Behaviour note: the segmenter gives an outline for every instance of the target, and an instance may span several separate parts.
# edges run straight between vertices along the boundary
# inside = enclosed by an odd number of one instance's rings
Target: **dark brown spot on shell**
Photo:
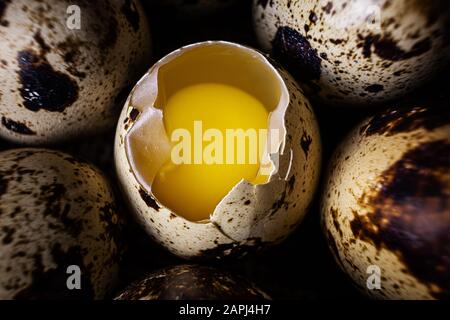
[[[280,209],[284,207],[286,209],[288,208],[288,204],[286,201],[287,192],[288,191],[284,190],[279,197],[273,204],[270,210],[269,216],[271,216],[277,213]]]
[[[422,107],[406,108],[395,108],[379,113],[370,119],[367,124],[360,129],[360,133],[369,136],[375,134],[381,134],[389,136],[403,132],[409,132],[420,128],[424,128],[429,131],[445,125],[450,124],[450,109],[448,105],[444,105],[433,108]]]
[[[130,119],[134,122],[137,118],[140,112],[137,109],[133,108],[130,112],[130,116],[129,114]]]
[[[76,101],[78,97],[78,86],[76,82],[67,75],[58,71],[54,70],[44,57],[40,57],[30,50],[19,52],[17,57],[20,70],[18,71],[22,87],[19,89],[23,99],[23,105],[28,109],[32,111],[38,111],[41,109],[52,112],[62,112]]]
[[[369,58],[371,57],[372,47],[374,47],[374,52],[382,59],[392,61],[398,61],[407,60],[417,56],[419,56],[427,52],[431,49],[431,40],[428,38],[418,41],[413,45],[411,49],[407,52],[400,48],[394,40],[390,36],[370,35],[364,38],[364,42],[362,46],[363,52],[364,57]]]
[[[5,117],[2,117],[1,122],[4,127],[11,131],[24,135],[34,135],[37,133],[32,130],[26,126],[26,124],[12,120]]]
[[[378,84],[375,84],[367,86],[364,90],[371,93],[377,93],[383,91],[384,89],[383,85]]]
[[[312,143],[312,138],[304,131],[302,136],[301,138],[300,145],[304,153],[306,158],[308,158],[308,155],[311,143]]]
[[[333,6],[332,2],[327,2],[327,4],[323,7],[322,8],[322,9],[325,13],[330,14],[333,7]]]
[[[311,11],[309,17],[309,21],[314,24],[317,22],[318,18],[316,14],[314,13],[316,12]]]
[[[150,194],[148,194],[142,187],[139,189],[139,193],[142,199],[147,205],[148,206],[156,210],[157,212],[160,208],[159,206]]]
[[[33,37],[34,39],[38,44],[40,48],[41,55],[43,55],[47,54],[50,50],[51,49],[47,44],[43,38],[41,34],[41,32],[40,30],[36,32]]]
[[[220,244],[215,247],[210,249],[202,250],[197,258],[206,261],[215,261],[226,258],[229,259],[236,259],[248,254],[252,252],[257,252],[262,250],[268,246],[268,244],[264,242],[259,238],[250,238],[245,241],[241,242],[235,242],[223,244]]]
[[[63,41],[57,44],[57,48],[60,54],[66,65],[66,70],[73,76],[83,79],[86,77],[86,72],[81,70],[79,66],[82,62],[83,56],[81,52],[82,48],[89,46],[84,42],[79,39],[72,36],[69,36]]]
[[[61,50],[63,60],[68,64],[71,64],[75,62],[79,57],[81,53],[80,48],[84,43],[74,37],[67,37],[64,41],[57,44],[57,47],[60,52]]]
[[[365,37],[361,36],[359,37],[364,39],[364,41],[361,46],[362,48],[362,53],[365,58],[370,58],[372,53],[373,37],[374,36],[368,36],[364,38]]]
[[[67,190],[63,184],[57,183],[53,183],[55,184],[42,185],[40,190],[39,199],[45,203],[45,208],[43,212],[43,216],[51,216],[53,217],[62,224],[61,228],[68,232],[75,237],[79,235],[82,231],[83,223],[81,219],[71,217],[71,211],[72,207],[68,201],[66,201],[66,196]],[[32,174],[32,172],[28,172],[27,174]]]
[[[337,210],[338,209],[332,208],[330,210],[332,221],[336,231],[338,232],[341,238],[342,238],[343,234],[342,230],[340,226],[339,220],[338,218],[339,214]]]
[[[332,44],[337,45],[339,45],[343,43],[344,42],[346,41],[343,39],[336,39],[330,38],[329,40]],[[336,60],[336,64],[340,64],[341,62],[338,60]]]
[[[0,171],[0,199],[2,195],[6,193],[7,189],[8,189],[9,179],[6,178],[4,172]]]
[[[437,298],[450,298],[450,144],[443,139],[422,144],[406,153],[382,174],[376,189],[366,191],[359,200],[360,205],[367,210],[367,214],[359,215],[354,211],[354,218],[350,224],[354,236],[364,241],[371,243],[377,248],[386,248],[397,255],[404,263],[408,270],[412,274],[429,288],[431,294]]]
[[[13,227],[5,226],[3,226],[2,229],[2,235],[3,237],[2,242],[5,246],[6,245],[10,244],[13,240],[14,235],[16,231]]]
[[[9,26],[9,22],[3,19],[3,17],[9,4],[11,3],[11,0],[0,0],[0,26],[6,27]]]
[[[285,26],[283,27],[279,27],[272,43],[273,53],[274,57],[280,61],[298,80],[305,81],[319,79],[321,74],[321,60],[316,50],[312,48],[308,40],[298,32],[290,27]]]

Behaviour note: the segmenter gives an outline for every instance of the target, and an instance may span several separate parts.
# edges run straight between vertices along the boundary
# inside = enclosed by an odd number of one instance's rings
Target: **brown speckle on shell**
[[[130,115],[129,116],[131,120],[132,121],[136,121],[137,118],[140,112],[137,109],[133,108],[132,109],[130,112]]]
[[[383,91],[384,88],[383,85],[377,84],[374,84],[367,86],[364,90],[371,93],[376,93],[382,91]]]
[[[140,113],[140,111],[135,108],[131,108],[131,110],[128,117],[125,118],[124,121],[123,120],[125,130],[128,130],[130,127],[136,120]],[[130,92],[130,90],[127,91]]]
[[[330,14],[333,7],[333,4],[330,0],[322,9],[325,13]]]
[[[387,136],[391,136],[402,132],[406,133],[421,128],[431,131],[442,126],[450,124],[450,108],[445,105],[442,106],[437,106],[434,108],[422,107],[406,108],[394,108],[390,109],[385,112],[381,112],[372,117],[366,124],[361,127],[360,133],[369,136],[375,134],[382,134]]]
[[[0,26],[4,27],[8,27],[9,25],[9,21],[6,20],[5,21],[3,16],[5,12],[6,11],[9,4],[10,4],[11,0],[4,0],[0,1]]]
[[[349,223],[355,237],[373,244],[378,248],[385,247],[398,254],[410,271],[419,279],[429,286],[436,298],[450,298],[450,278],[448,274],[450,263],[447,258],[450,254],[449,238],[450,224],[450,190],[442,172],[450,173],[450,143],[439,140],[423,144],[407,152],[403,157],[382,173],[378,190],[367,191],[360,200],[361,206],[366,208],[370,211],[361,218],[355,211],[354,219]],[[436,287],[440,288],[436,292],[432,291]]]
[[[404,51],[403,49],[399,48],[395,41],[391,37],[387,36],[382,37],[379,35],[369,35],[365,37],[364,42],[361,46],[363,49],[363,54],[365,58],[370,58],[372,51],[372,45],[374,48],[373,52],[378,55],[382,59],[392,61],[398,61],[407,60],[421,55],[427,52],[431,49],[432,45],[431,40],[428,38],[418,41],[413,45],[410,51]]]
[[[56,71],[48,62],[44,56],[37,55],[34,51],[29,50],[19,52],[17,57],[18,63],[20,69],[19,74],[22,86],[20,90],[23,100],[23,105],[28,109],[32,111],[39,111],[41,108],[51,112],[62,112],[68,107],[72,105],[78,98],[78,93],[79,89],[77,83],[66,74]]]
[[[304,153],[306,158],[308,157],[308,154],[310,146],[312,142],[312,138],[305,132],[303,132],[303,134],[301,138],[300,144],[302,149]]]
[[[182,265],[165,269],[150,275],[146,278],[133,284],[117,297],[118,300],[137,300],[142,299],[147,300],[228,300],[232,299],[237,300],[255,300],[268,299],[269,297],[252,284],[242,278],[233,276],[216,269],[209,267],[194,265]]]
[[[252,238],[240,243],[238,242],[233,242],[225,244],[217,244],[215,248],[202,250],[196,258],[203,260],[210,261],[215,261],[223,259],[235,259],[240,258],[250,253],[260,252],[271,245],[267,243],[264,243],[261,239],[257,238]]]
[[[142,199],[146,204],[148,207],[152,208],[157,211],[161,208],[159,206],[153,197],[146,191],[141,187],[139,190],[139,193]]]
[[[289,70],[291,70],[292,74],[298,78],[304,81],[319,79],[321,74],[321,59],[319,58],[316,50],[312,48],[309,41],[297,31],[289,27],[285,26],[279,28],[272,43],[273,49],[273,55]]]
[[[14,121],[14,120],[6,118],[7,117],[2,117],[1,121],[2,125],[8,129],[16,133],[27,135],[34,135],[37,134],[26,125],[26,124]]]
[[[448,299],[450,290],[449,266],[450,222],[450,120],[447,107],[435,104],[425,107],[391,108],[371,117],[354,130],[336,151],[332,157],[322,200],[322,218],[329,246],[339,264],[360,288],[364,292],[371,297],[395,299]],[[382,274],[382,288],[378,290],[369,290],[366,285],[367,276],[366,271],[370,265],[378,265]]]
[[[2,255],[0,262],[0,299],[58,299],[103,298],[107,292],[111,290],[117,275],[118,266],[123,250],[120,236],[123,225],[123,221],[114,204],[113,195],[104,177],[93,167],[61,152],[43,149],[17,149],[0,152],[0,229],[2,233],[0,244]],[[68,277],[67,268],[72,265],[79,266],[81,273],[82,290],[69,290],[66,283]]]

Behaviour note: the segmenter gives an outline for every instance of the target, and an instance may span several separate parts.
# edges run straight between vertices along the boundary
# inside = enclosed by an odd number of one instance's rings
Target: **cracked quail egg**
[[[341,268],[351,277],[361,290],[371,297],[395,299],[448,299],[450,294],[450,114],[448,103],[440,106],[432,102],[427,104],[405,108],[393,108],[372,117],[360,124],[340,146],[331,160],[322,201],[322,222],[329,246]]]
[[[37,144],[52,143],[86,134],[90,134],[113,127],[119,112],[118,106],[122,105],[133,85],[148,67],[150,48],[149,32],[146,18],[139,3],[135,0],[55,1],[18,1],[2,1],[0,7],[0,44],[2,51],[0,62],[0,136],[7,140],[28,144]]]
[[[308,95],[331,105],[346,106],[362,106],[373,105],[402,96],[412,91],[429,79],[450,61],[450,7],[447,0],[424,1],[418,0],[357,0],[309,0],[297,1],[275,0],[253,0],[253,9],[255,30],[263,48],[272,52],[274,56],[287,67],[289,72],[303,83]]]
[[[226,256],[236,256],[281,242],[295,229],[309,208],[318,181],[321,155],[321,145],[318,127],[312,108],[301,89],[288,73],[256,50],[234,43],[219,41],[210,41],[190,45],[172,52],[156,63],[134,88],[124,107],[117,127],[115,145],[115,159],[117,174],[124,194],[137,219],[154,239],[175,254],[185,258],[220,258]],[[189,137],[193,126],[192,146],[196,147],[191,156],[190,141],[182,139],[190,145],[180,153],[183,161],[178,163],[178,146],[173,144],[175,134]],[[229,164],[227,156],[233,154],[233,146],[238,147],[240,142],[248,149],[243,152],[243,165],[239,166],[239,150]],[[260,156],[250,165],[251,149]],[[233,135],[240,130],[245,140],[236,140]],[[202,159],[209,151],[212,162]],[[200,161],[189,163],[193,156]],[[231,129],[231,139],[227,134]]]
[[[112,192],[106,180],[98,170],[63,153],[44,149],[24,148],[0,152],[0,299],[100,299],[110,292],[116,280],[118,272],[118,264],[122,250],[120,235],[123,223],[117,212]],[[69,282],[77,287],[67,287]],[[72,275],[79,278],[68,279]]]
[[[161,270],[150,275],[142,280],[135,283],[126,288],[116,299],[119,300],[228,300],[232,299],[237,300],[269,300],[269,296],[253,285],[241,277],[236,277],[225,272],[209,267],[194,265],[181,265]]]

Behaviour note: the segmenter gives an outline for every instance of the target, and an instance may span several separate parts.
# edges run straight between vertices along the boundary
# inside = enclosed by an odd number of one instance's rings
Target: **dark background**
[[[313,207],[297,230],[282,244],[264,252],[248,256],[242,260],[221,262],[216,267],[244,277],[253,282],[267,293],[274,299],[347,299],[360,300],[364,298],[354,287],[349,279],[338,267],[332,257],[320,228],[319,200],[322,184],[317,193]],[[152,64],[171,51],[187,44],[208,40],[227,40],[258,48],[252,25],[251,10],[251,1],[238,1],[238,5],[224,11],[206,16],[191,14],[185,14],[166,9],[156,8],[149,4],[150,0],[144,0],[152,34],[153,51]],[[158,269],[187,262],[172,255],[150,240],[143,230],[131,219],[131,215],[127,213],[130,221],[126,234],[128,249],[123,261],[118,292],[131,282],[137,280]],[[337,143],[361,120],[375,111],[339,108],[340,109],[314,104],[321,131],[323,148],[322,164],[324,173],[329,158]],[[87,159],[102,169],[116,185],[113,158],[113,150],[114,130],[95,137],[81,140],[77,142],[53,147]],[[394,101],[384,106],[417,104],[422,103],[444,103],[448,105],[448,95],[450,79],[448,70],[443,70],[441,75],[421,89],[400,101]],[[0,150],[16,146],[0,141]],[[122,203],[122,210],[127,211]]]

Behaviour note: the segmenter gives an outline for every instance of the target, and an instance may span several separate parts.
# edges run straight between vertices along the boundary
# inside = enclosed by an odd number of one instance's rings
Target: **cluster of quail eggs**
[[[164,1],[113,0],[77,1],[0,1],[0,238],[0,299],[92,299],[115,298],[119,300],[270,299],[269,295],[241,277],[208,265],[217,261],[240,261],[271,252],[297,230],[306,215],[321,222],[322,238],[336,262],[331,268],[340,268],[361,293],[377,299],[450,299],[450,100],[429,96],[422,100],[408,99],[450,65],[450,5],[444,0],[426,1],[354,0],[249,0],[246,7],[234,0]],[[167,92],[200,82],[221,82],[241,87],[270,106],[269,127],[282,133],[267,156],[273,168],[266,183],[257,184],[242,180],[231,189],[205,221],[190,221],[164,205],[152,191],[152,181],[170,151],[160,104]],[[189,43],[155,60],[151,53],[161,45],[152,39],[149,32],[164,34],[165,25],[152,25],[152,17],[160,12],[190,24],[204,16],[226,15],[232,24],[234,10],[246,10],[254,28],[254,43],[238,43],[225,39]],[[149,268],[124,284],[121,269],[126,269],[134,228],[145,234],[146,245],[138,255],[153,256],[156,245],[167,250],[169,255],[198,263]],[[322,119],[332,114],[350,118],[357,109],[366,115],[353,127],[341,126],[339,118],[333,119],[335,129]],[[335,147],[326,137],[329,131],[347,133],[330,156],[327,151]],[[315,263],[304,254],[301,264]]]

